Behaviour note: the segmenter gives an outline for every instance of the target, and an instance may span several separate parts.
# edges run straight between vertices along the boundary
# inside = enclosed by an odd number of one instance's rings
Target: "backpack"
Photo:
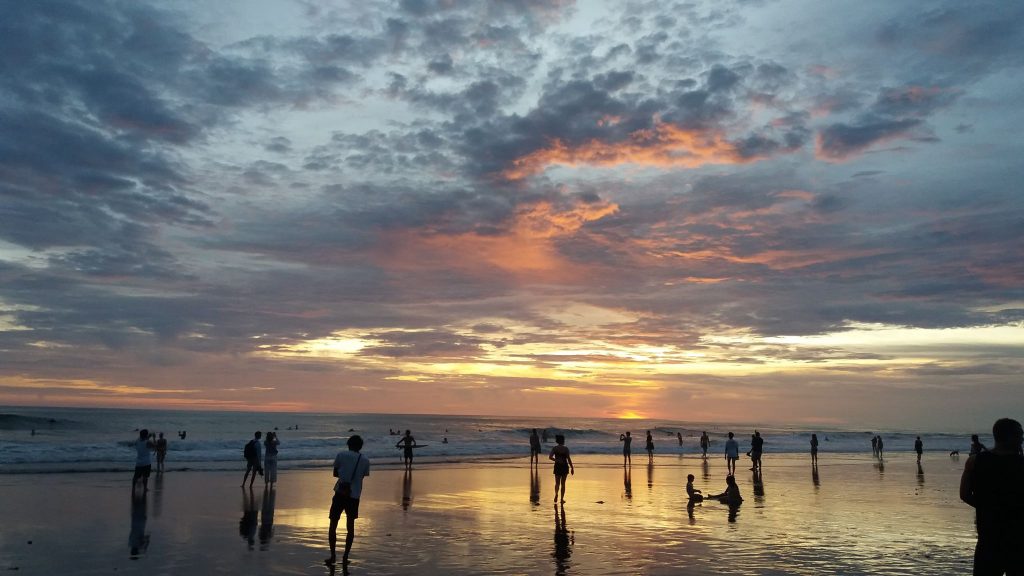
[[[255,440],[250,440],[245,446],[243,451],[243,455],[246,460],[252,460],[256,458],[256,448],[254,444]]]

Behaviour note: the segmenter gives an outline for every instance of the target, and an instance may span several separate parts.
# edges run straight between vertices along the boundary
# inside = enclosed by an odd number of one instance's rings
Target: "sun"
[[[643,419],[646,417],[641,414],[631,410],[627,410],[615,416],[619,419]]]

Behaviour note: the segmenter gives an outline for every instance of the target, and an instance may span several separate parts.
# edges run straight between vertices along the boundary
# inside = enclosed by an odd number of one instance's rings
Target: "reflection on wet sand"
[[[653,489],[653,481],[654,465],[653,460],[649,460],[647,466],[647,484],[649,489]]]
[[[153,502],[152,511],[154,518],[160,517],[163,507],[164,476],[163,472],[156,472],[153,487],[153,494],[154,498]]]
[[[708,461],[705,457],[702,461],[702,478],[706,483],[710,478],[710,466]]]
[[[140,555],[146,551],[150,542],[150,535],[146,533],[147,515],[147,496],[145,491],[138,493],[132,492],[131,509],[131,518],[129,540],[130,554],[130,558],[134,560],[138,559]]]
[[[753,472],[752,482],[753,484],[753,493],[755,498],[755,502],[759,504],[763,503],[765,494],[764,488],[763,477],[762,473],[759,469]]]
[[[403,510],[407,511],[411,505],[412,501],[412,469],[406,468],[404,472],[402,486],[402,502],[401,502]]]
[[[818,467],[816,463],[812,465],[812,483],[817,491],[820,487],[820,480]]]
[[[569,560],[572,554],[572,547],[574,543],[574,535],[568,530],[564,506],[554,505],[554,512],[555,525],[554,536],[554,550],[552,555],[555,563],[557,576],[562,576],[566,574],[570,566]]]
[[[262,498],[262,516],[260,520],[259,534],[260,546],[260,550],[267,550],[273,535],[273,530],[276,495],[276,489],[265,487]]]
[[[917,483],[919,487],[923,487],[925,482],[924,473],[922,466],[919,461],[917,464]]]
[[[239,534],[247,543],[251,551],[254,547],[258,525],[258,520],[259,510],[257,505],[255,495],[251,487],[242,487],[242,516],[239,523]]]
[[[540,485],[539,466],[531,466],[530,491],[530,501],[535,505],[539,505],[540,497]]]
[[[624,470],[624,496],[626,500],[632,500],[631,470],[628,466]]]

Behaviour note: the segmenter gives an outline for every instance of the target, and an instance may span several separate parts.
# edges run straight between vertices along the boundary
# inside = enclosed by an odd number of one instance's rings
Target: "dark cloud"
[[[861,152],[878,142],[897,137],[904,137],[913,129],[921,125],[921,121],[916,119],[891,120],[887,119],[866,119],[862,122],[852,125],[844,123],[833,124],[820,131],[818,137],[818,147],[820,155],[824,158],[832,160],[842,160]]]

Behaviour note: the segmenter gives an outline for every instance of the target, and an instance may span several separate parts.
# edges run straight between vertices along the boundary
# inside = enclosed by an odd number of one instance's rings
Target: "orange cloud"
[[[392,268],[419,269],[427,267],[445,267],[471,273],[488,274],[497,269],[523,279],[537,279],[549,281],[562,281],[577,277],[583,273],[586,267],[569,261],[557,251],[557,240],[575,235],[586,223],[598,220],[618,211],[617,204],[604,202],[578,203],[568,208],[559,208],[547,201],[522,206],[517,210],[510,225],[500,234],[482,234],[475,231],[457,234],[442,234],[429,231],[404,231],[392,234],[386,239],[382,261],[384,265]]]
[[[708,164],[735,164],[755,161],[757,157],[745,157],[719,133],[688,129],[658,121],[652,129],[634,131],[628,140],[621,142],[605,142],[595,139],[574,148],[555,138],[548,148],[538,150],[515,160],[512,167],[502,173],[507,180],[519,180],[541,172],[552,165],[575,166],[583,165],[609,167],[627,164],[672,168],[693,168]]]

